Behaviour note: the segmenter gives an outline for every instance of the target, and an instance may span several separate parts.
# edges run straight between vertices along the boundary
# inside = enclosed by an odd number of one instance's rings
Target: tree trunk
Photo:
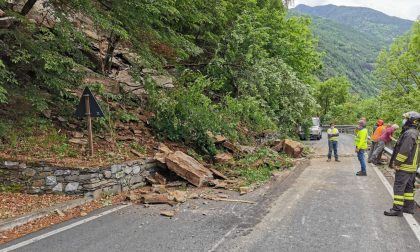
[[[120,39],[120,36],[111,34],[111,35],[108,39],[108,46],[104,61],[104,73],[109,73],[111,72],[112,60],[114,52],[115,49]]]
[[[38,0],[28,0],[23,7],[21,11],[21,15],[26,16],[31,10],[37,1]]]

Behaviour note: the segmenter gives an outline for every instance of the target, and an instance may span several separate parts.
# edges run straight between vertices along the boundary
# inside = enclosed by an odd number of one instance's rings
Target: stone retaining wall
[[[153,159],[142,159],[121,164],[113,165],[107,167],[78,169],[76,168],[66,168],[54,166],[43,163],[27,163],[11,161],[0,161],[0,184],[8,185],[15,184],[21,185],[26,192],[36,194],[53,193],[76,194],[97,197],[103,192],[115,193],[137,188],[145,185],[145,178],[158,167],[158,163]]]

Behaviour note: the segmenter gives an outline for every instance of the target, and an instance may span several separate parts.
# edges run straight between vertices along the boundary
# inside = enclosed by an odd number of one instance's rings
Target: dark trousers
[[[336,141],[328,140],[329,151],[328,152],[328,159],[331,159],[332,153],[332,151],[334,151],[334,155],[336,160],[338,159],[338,152],[337,148],[338,146],[338,142]]]
[[[378,142],[372,142],[370,148],[369,152],[368,153],[368,161],[371,162],[372,162],[372,158],[374,151],[375,147],[376,149],[377,143]]]
[[[394,194],[393,209],[397,211],[402,211],[403,208],[409,211],[414,211],[414,186],[416,178],[416,172],[412,173],[403,171],[397,171],[395,175],[394,188]]]
[[[377,164],[381,162],[382,153],[383,153],[385,147],[385,143],[382,141],[380,141],[376,143],[375,148],[371,157],[371,162],[374,162],[372,163]]]

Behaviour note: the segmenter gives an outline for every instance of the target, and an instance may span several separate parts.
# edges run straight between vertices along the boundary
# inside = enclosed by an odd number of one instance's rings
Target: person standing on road
[[[384,215],[389,216],[401,216],[405,213],[413,214],[415,206],[414,199],[414,186],[416,178],[416,173],[420,160],[420,152],[419,154],[420,144],[419,130],[420,128],[420,114],[416,112],[409,112],[403,115],[406,118],[403,122],[403,132],[395,146],[394,151],[389,166],[395,170],[394,195],[393,207],[389,211],[384,211]]]
[[[328,154],[328,158],[327,162],[329,162],[331,161],[332,151],[334,151],[335,160],[336,162],[340,162],[340,160],[338,158],[338,140],[339,132],[337,128],[335,128],[335,124],[331,122],[330,127],[327,131],[328,139],[328,145],[329,149]]]
[[[378,142],[379,137],[381,136],[384,131],[386,127],[383,120],[379,119],[376,124],[377,127],[374,129],[374,133],[371,138],[372,142],[370,148],[370,150],[368,154],[368,163],[370,163],[372,162],[372,158],[373,152]]]
[[[354,143],[355,143],[357,156],[361,166],[361,170],[356,173],[357,176],[367,176],[366,169],[366,164],[364,155],[368,145],[367,146],[367,141],[368,133],[366,127],[366,121],[362,120],[361,119],[358,123],[358,128]]]
[[[393,125],[385,129],[381,136],[379,137],[374,149],[372,155],[371,159],[372,163],[376,165],[381,164],[381,160],[382,154],[386,144],[388,144],[392,139],[392,137],[394,133],[399,127],[397,124],[393,124]]]

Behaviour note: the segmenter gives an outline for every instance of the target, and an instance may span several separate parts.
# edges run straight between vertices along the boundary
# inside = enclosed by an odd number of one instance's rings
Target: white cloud
[[[338,5],[351,6],[359,6],[372,8],[392,16],[396,16],[402,18],[413,20],[417,19],[420,15],[420,0],[295,0],[295,5],[301,4],[305,4],[310,6],[314,6],[330,4]]]

